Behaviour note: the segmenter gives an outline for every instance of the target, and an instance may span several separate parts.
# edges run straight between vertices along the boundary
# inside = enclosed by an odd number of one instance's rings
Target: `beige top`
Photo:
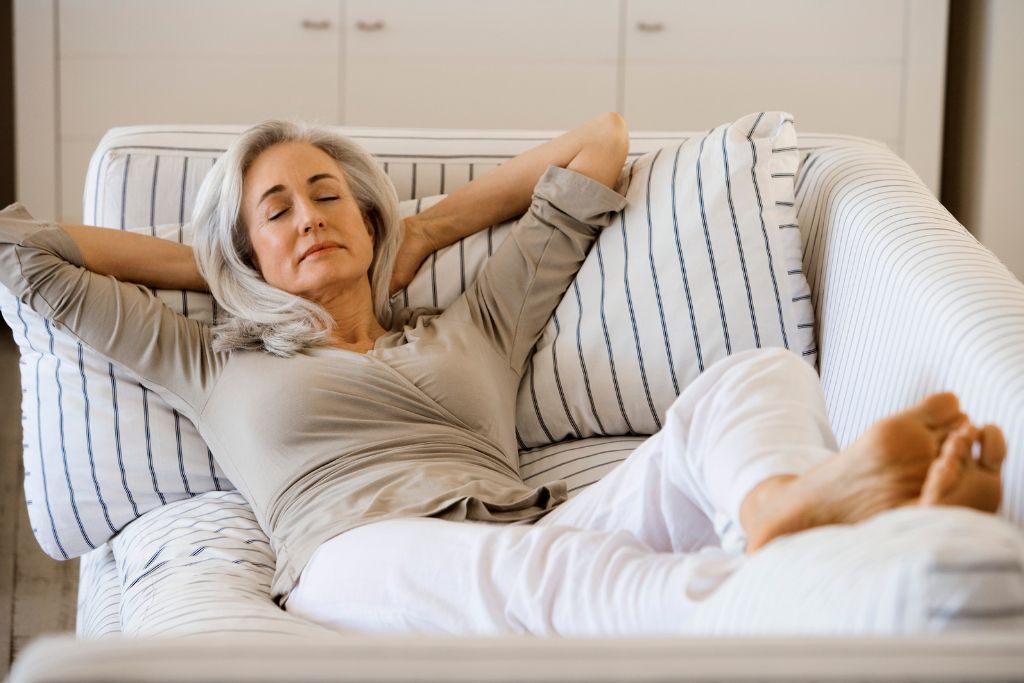
[[[400,311],[393,327],[366,355],[334,348],[315,348],[285,359],[260,351],[213,352],[210,327],[171,311],[146,288],[88,272],[72,239],[57,225],[36,221],[17,203],[0,212],[0,280],[28,306],[131,373],[194,423],[225,473],[251,505],[278,558],[271,594],[282,605],[312,553],[321,543],[355,526],[389,518],[429,516],[455,520],[525,522],[537,519],[567,498],[564,481],[531,489],[519,477],[514,408],[518,386],[533,346],[596,236],[626,204],[622,196],[586,176],[551,166],[536,186],[531,207],[464,294],[445,311]]]

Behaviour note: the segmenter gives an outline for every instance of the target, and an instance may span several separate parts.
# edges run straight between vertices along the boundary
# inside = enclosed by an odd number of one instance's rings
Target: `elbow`
[[[587,175],[613,189],[617,186],[627,157],[629,146],[629,129],[624,118],[616,112],[605,112],[591,122],[592,129],[588,141],[567,167]]]
[[[630,133],[628,125],[624,117],[620,113],[613,111],[602,114],[600,118],[606,131],[605,139],[608,145],[620,154],[624,164],[629,148]]]

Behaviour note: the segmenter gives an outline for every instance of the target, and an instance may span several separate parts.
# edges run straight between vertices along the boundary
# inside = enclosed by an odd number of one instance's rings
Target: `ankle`
[[[778,475],[765,480],[753,488],[746,497],[740,507],[740,523],[748,539],[748,551],[752,552],[776,536],[807,523],[806,516],[811,508],[807,494],[800,478],[796,475]]]

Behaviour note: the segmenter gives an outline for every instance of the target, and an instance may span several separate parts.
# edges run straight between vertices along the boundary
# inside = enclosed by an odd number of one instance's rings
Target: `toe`
[[[1001,430],[995,425],[987,424],[980,431],[979,438],[981,446],[979,464],[986,469],[998,473],[1001,468],[1007,449],[1005,439]]]
[[[949,445],[952,439],[948,439],[943,448],[940,456],[930,466],[921,492],[920,505],[939,505],[950,495],[959,482],[963,466],[963,460],[957,448]]]
[[[948,430],[959,424],[965,417],[961,411],[958,397],[949,391],[930,395],[918,403],[912,410],[928,428]]]

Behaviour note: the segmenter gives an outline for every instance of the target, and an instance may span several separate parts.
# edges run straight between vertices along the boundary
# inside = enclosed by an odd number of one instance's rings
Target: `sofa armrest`
[[[930,392],[949,390],[959,394],[964,408],[976,423],[998,423],[1006,435],[1010,451],[1004,468],[1003,516],[1024,524],[1024,285],[941,206],[910,168],[887,149],[852,143],[810,151],[803,165],[798,183],[799,220],[804,242],[804,268],[812,291],[817,323],[820,372],[831,418],[840,444],[844,446],[876,419],[902,409]]]

